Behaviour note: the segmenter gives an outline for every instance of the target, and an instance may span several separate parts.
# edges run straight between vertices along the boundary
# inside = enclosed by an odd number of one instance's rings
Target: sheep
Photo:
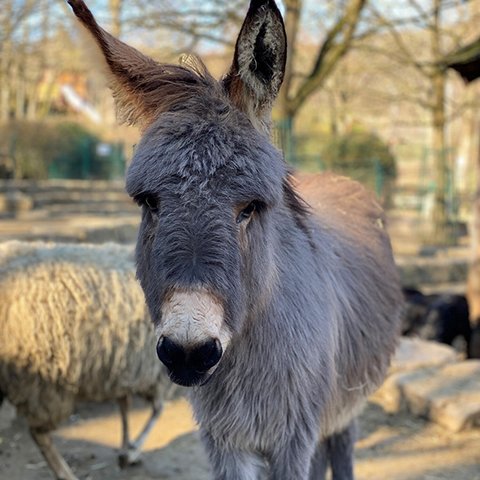
[[[137,460],[144,440],[160,414],[163,402],[177,396],[181,389],[170,382],[155,354],[155,339],[142,292],[135,278],[133,255],[128,247],[111,244],[99,246],[10,241],[0,245],[0,348],[0,398],[7,398],[27,420],[33,439],[58,479],[75,480],[75,476],[51,441],[49,433],[71,414],[77,401],[96,401],[115,400],[119,402],[122,419],[123,437],[119,460],[122,467]],[[136,441],[130,442],[127,421],[128,398],[135,393],[152,403],[152,415]]]

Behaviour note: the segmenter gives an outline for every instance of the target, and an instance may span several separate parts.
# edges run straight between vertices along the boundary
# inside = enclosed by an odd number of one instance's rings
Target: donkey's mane
[[[294,184],[294,179],[291,173],[287,173],[283,180],[283,191],[285,204],[292,213],[296,226],[306,234],[312,247],[315,248],[315,246],[309,226],[308,218],[311,213],[311,208],[309,205],[301,196],[297,191]]]

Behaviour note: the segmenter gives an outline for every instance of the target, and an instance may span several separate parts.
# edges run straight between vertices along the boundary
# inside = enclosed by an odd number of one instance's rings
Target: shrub
[[[376,164],[380,167],[385,175],[389,177],[396,177],[395,159],[388,147],[378,136],[369,132],[355,131],[350,133],[336,137],[327,140],[321,152],[322,159],[326,168],[333,169],[345,169],[350,170],[370,168],[374,168]]]
[[[41,122],[14,121],[4,125],[0,125],[0,152],[13,163],[16,177],[26,179],[46,179],[49,175],[49,169],[55,167],[60,170],[56,176],[71,178],[80,178],[86,162],[94,157],[94,149],[99,139],[80,124],[72,122],[45,121]]]
[[[384,202],[388,203],[391,195],[392,185],[396,175],[396,167],[395,158],[386,144],[375,133],[360,131],[354,131],[346,134],[326,139],[321,152],[321,160],[323,168],[344,174],[360,181],[381,196]]]

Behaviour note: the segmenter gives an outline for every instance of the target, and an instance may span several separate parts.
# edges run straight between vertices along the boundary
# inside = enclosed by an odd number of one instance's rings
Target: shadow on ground
[[[117,450],[120,434],[120,422],[115,405],[83,404],[77,412],[55,437],[55,442],[80,480],[206,480],[211,478],[208,465],[188,406],[184,399],[169,405],[146,445],[142,464],[122,471],[117,464]],[[388,415],[379,404],[370,401],[360,419],[356,456],[357,480],[480,480],[480,430],[453,434],[433,424],[409,415]],[[10,427],[0,431],[0,480],[50,480],[54,478],[31,440],[23,420],[17,418]],[[133,431],[139,428],[148,414],[148,409],[137,403],[130,416]]]

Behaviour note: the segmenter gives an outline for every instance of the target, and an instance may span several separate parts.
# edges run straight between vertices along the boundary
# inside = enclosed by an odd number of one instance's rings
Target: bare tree
[[[480,142],[477,142],[476,147],[477,188],[473,206],[472,237],[471,241],[472,247],[472,259],[471,266],[468,277],[468,286],[467,293],[470,309],[471,320],[475,328],[475,335],[480,337]],[[479,90],[478,80],[480,77],[480,37],[474,41],[455,51],[450,54],[447,59],[447,67],[452,68],[458,72],[467,83],[473,82],[477,79],[476,85],[477,89],[474,93],[478,96]],[[472,123],[476,131],[477,137],[480,137],[480,118],[478,114]],[[480,339],[476,339],[477,343]]]
[[[428,3],[408,0],[409,14],[402,18],[392,18],[381,12],[375,4],[370,4],[370,9],[379,27],[389,34],[395,46],[395,51],[390,50],[384,51],[372,45],[368,46],[371,50],[388,56],[393,61],[405,66],[405,76],[412,71],[423,79],[426,86],[421,100],[416,93],[417,101],[429,112],[432,132],[431,147],[434,169],[435,191],[433,214],[434,236],[436,241],[442,243],[447,241],[448,221],[446,197],[447,183],[448,149],[446,126],[448,121],[446,108],[447,102],[447,72],[446,64],[451,50],[460,46],[465,40],[465,28],[473,26],[472,15],[477,12],[464,11],[469,7],[459,0],[432,0]],[[416,48],[410,41],[415,32],[426,40],[422,48]]]
[[[293,120],[301,108],[312,95],[324,86],[325,82],[351,47],[357,27],[360,21],[362,11],[366,5],[366,0],[350,0],[345,2],[341,13],[326,33],[322,41],[318,44],[313,65],[307,75],[295,83],[296,71],[296,55],[298,47],[298,34],[300,27],[301,12],[303,7],[302,0],[285,0],[286,7],[285,24],[289,42],[286,73],[279,101],[279,105],[282,119],[289,121]]]
[[[48,60],[51,55],[49,42],[52,35],[52,26],[51,19],[52,7],[51,2],[43,0],[5,0],[4,7],[0,12],[0,42],[0,82],[2,86],[0,97],[0,119],[4,122],[12,117],[19,119],[24,117],[35,118],[37,111],[39,85],[48,66],[54,59]]]
[[[306,4],[301,0],[282,0],[285,8],[284,18],[288,41],[287,63],[283,85],[276,106],[276,119],[282,127],[281,142],[288,160],[293,151],[291,150],[294,121],[301,109],[312,96],[324,87],[326,82],[351,46],[367,0],[326,0],[321,6],[314,4],[312,12],[306,12]],[[228,47],[232,46],[234,36],[242,20],[243,12],[247,4],[247,0],[213,0],[209,2],[185,1],[180,5],[172,0],[163,0],[159,3],[156,11],[152,11],[151,4],[146,0],[137,0],[140,14],[131,18],[132,25],[151,28],[160,26],[173,31],[180,32],[191,39],[189,47],[193,48],[201,41],[220,43]],[[305,73],[305,67],[299,60],[299,53],[302,47],[301,32],[306,27],[301,22],[306,13],[313,13],[314,20],[308,27],[314,32],[313,37],[318,38],[312,55],[313,61]]]
[[[12,105],[14,94],[12,90],[12,75],[15,74],[13,65],[15,57],[15,42],[18,37],[18,33],[22,24],[34,11],[36,6],[34,0],[25,0],[21,1],[9,0],[4,0],[0,13],[0,85],[2,85],[0,93],[0,121],[6,121],[9,117]]]
[[[236,30],[243,20],[244,9],[246,4],[246,0],[211,0],[207,2],[200,2],[196,0],[185,0],[180,3],[174,0],[160,0],[154,4],[149,0],[133,0],[132,4],[135,8],[130,8],[129,19],[129,27],[134,28],[139,28],[151,30],[157,30],[161,28],[180,34],[183,38],[189,38],[189,48],[194,49],[201,41],[233,47]]]

